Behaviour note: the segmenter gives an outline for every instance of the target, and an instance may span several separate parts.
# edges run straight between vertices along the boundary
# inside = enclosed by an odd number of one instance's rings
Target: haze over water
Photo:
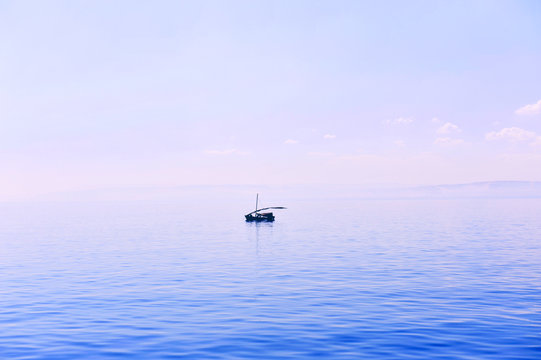
[[[288,210],[276,212],[277,222],[260,224],[244,223],[242,214],[252,210],[251,197],[241,196],[242,202],[217,195],[164,201],[3,203],[0,207],[0,274],[0,357],[8,359],[183,358],[221,359],[264,358],[398,359],[403,358],[458,359],[536,359],[540,357],[541,305],[541,244],[540,203],[538,199],[432,199],[388,200],[288,198],[287,203],[268,203],[262,205],[288,205]]]

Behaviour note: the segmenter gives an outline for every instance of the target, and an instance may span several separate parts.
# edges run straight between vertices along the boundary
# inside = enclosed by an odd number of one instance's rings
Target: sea
[[[434,359],[541,359],[541,198],[451,198],[367,199],[351,197],[292,197],[284,199],[260,197],[262,206],[287,206],[287,210],[275,210],[275,223],[246,223],[243,215],[254,208],[255,193],[238,197],[203,196],[153,200],[34,201],[0,203],[0,359]]]

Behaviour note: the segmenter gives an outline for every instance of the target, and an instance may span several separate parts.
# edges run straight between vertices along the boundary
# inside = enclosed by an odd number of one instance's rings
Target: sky
[[[423,185],[505,180],[541,181],[541,2],[536,0],[400,1],[56,1],[0,1],[0,199],[18,199],[48,193],[117,187],[243,184],[382,184]]]

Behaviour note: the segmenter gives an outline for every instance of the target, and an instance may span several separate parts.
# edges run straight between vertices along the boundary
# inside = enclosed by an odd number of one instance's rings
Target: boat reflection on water
[[[272,222],[276,219],[275,218],[274,214],[271,212],[261,212],[265,210],[276,209],[287,209],[284,207],[269,207],[258,209],[258,193],[256,196],[256,210],[245,215],[245,218],[247,222]]]

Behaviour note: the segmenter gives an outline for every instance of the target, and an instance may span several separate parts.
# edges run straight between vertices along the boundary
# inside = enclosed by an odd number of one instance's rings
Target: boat
[[[271,212],[261,212],[263,211],[273,209],[287,209],[284,207],[269,207],[258,209],[258,193],[256,196],[256,210],[249,213],[245,215],[245,218],[247,222],[272,222],[276,219],[275,218],[274,214]]]

